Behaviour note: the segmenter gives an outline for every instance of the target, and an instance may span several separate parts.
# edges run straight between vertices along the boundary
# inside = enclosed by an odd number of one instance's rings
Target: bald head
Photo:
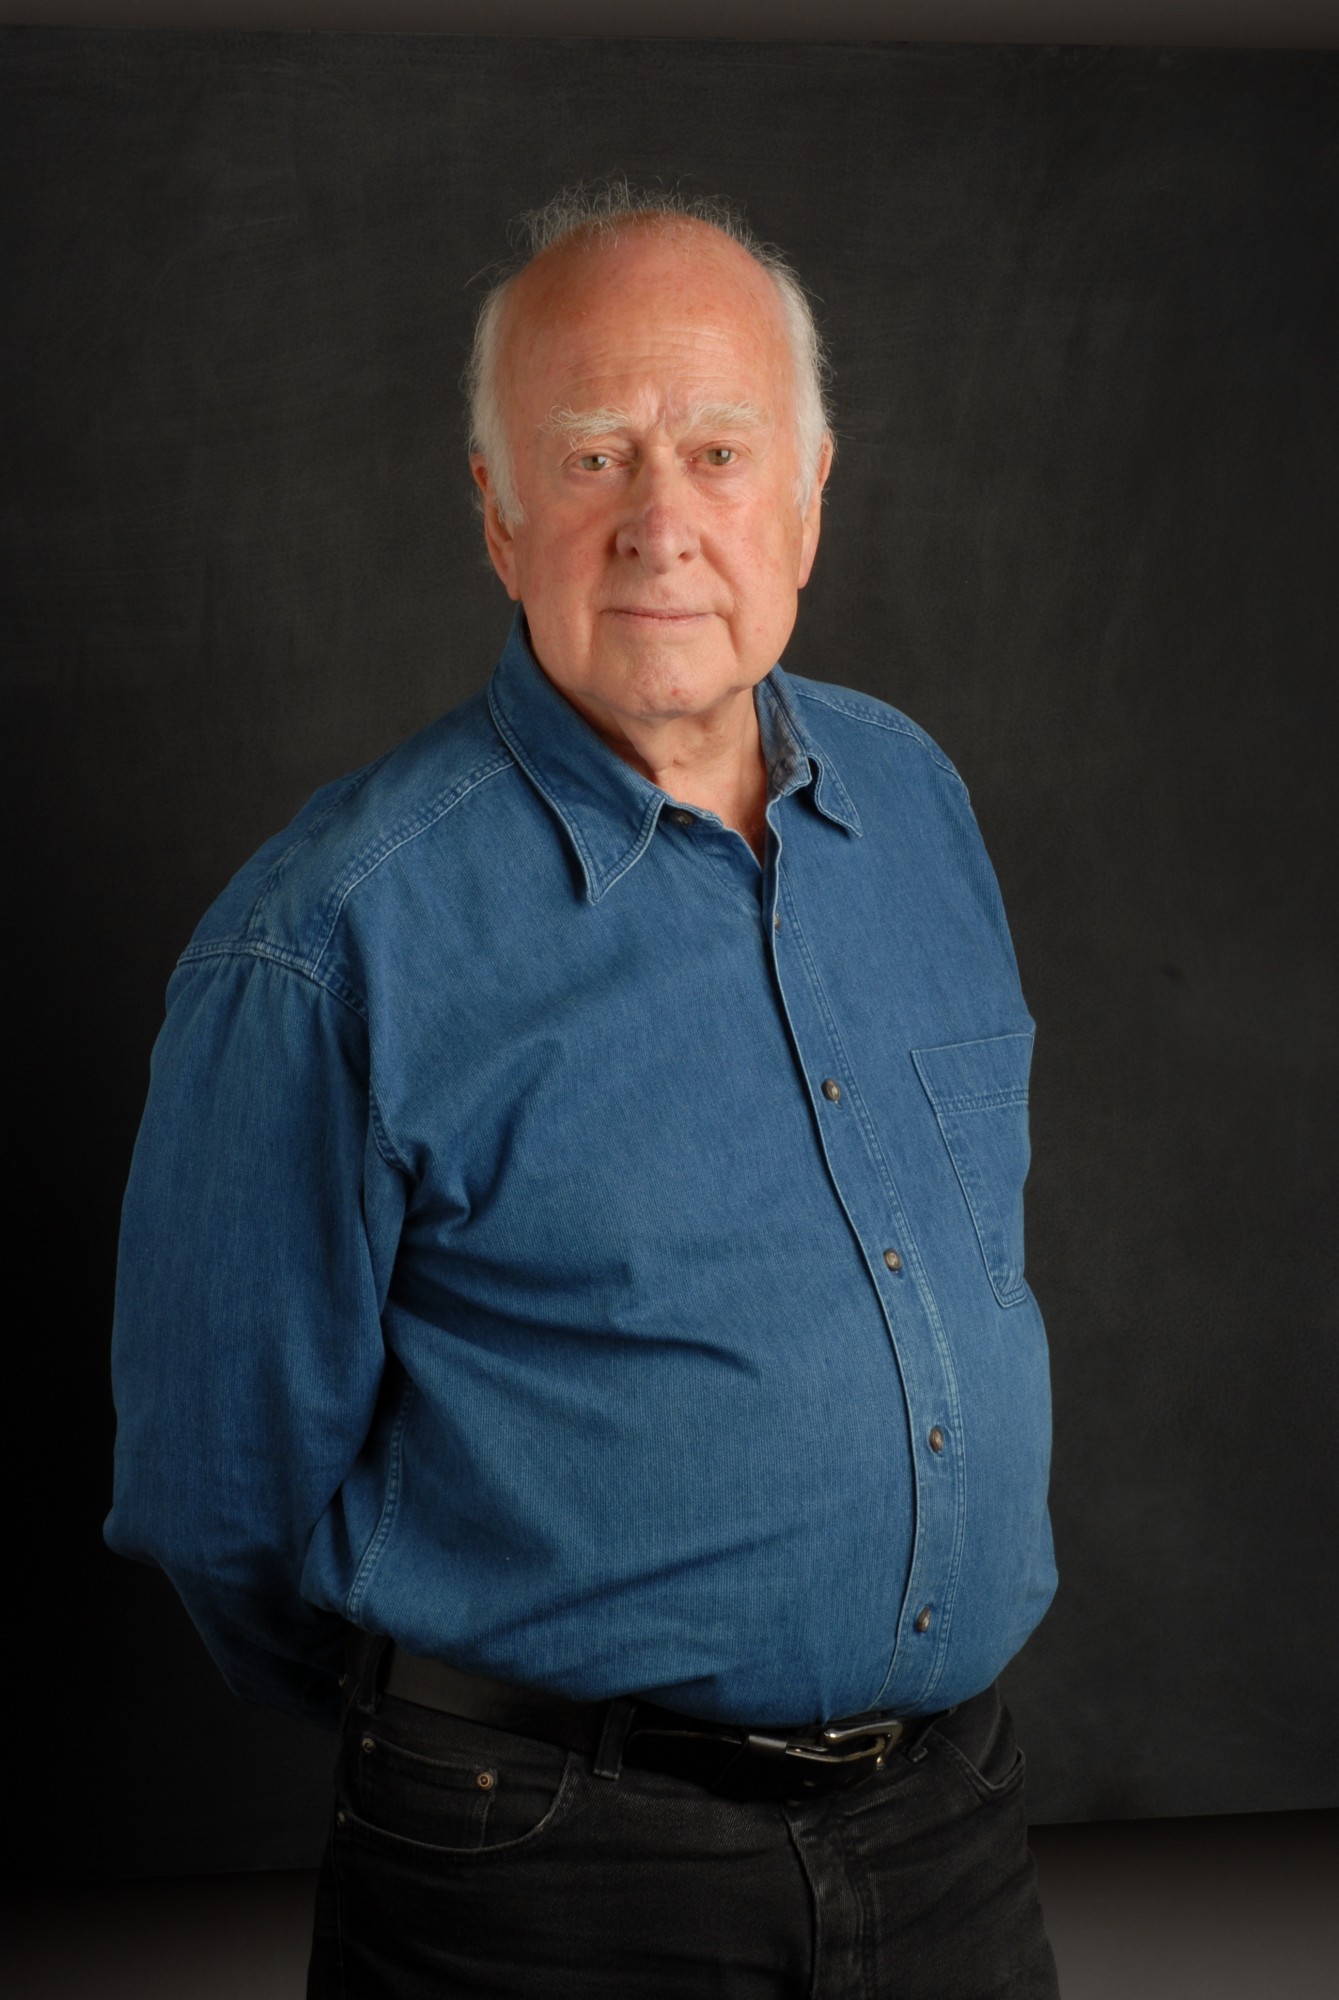
[[[522,503],[517,489],[510,401],[523,370],[544,344],[556,314],[580,315],[584,298],[599,287],[629,290],[657,247],[679,266],[675,282],[686,302],[733,299],[773,329],[787,356],[790,378],[787,399],[797,467],[795,498],[804,507],[832,450],[823,392],[824,357],[813,316],[798,280],[779,255],[758,243],[738,217],[721,205],[679,203],[662,197],[640,200],[621,182],[590,197],[565,195],[526,218],[532,249],[530,260],[490,292],[479,313],[468,376],[472,452],[488,466],[493,495],[504,519],[519,520]]]

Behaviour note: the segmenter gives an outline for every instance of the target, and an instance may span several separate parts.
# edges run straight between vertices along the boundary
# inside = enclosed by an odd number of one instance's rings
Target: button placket
[[[875,1279],[913,1439],[924,1440],[936,1418],[957,1409],[957,1382],[948,1340],[931,1287],[926,1280],[903,1284],[913,1233],[879,1132],[872,1125],[817,963],[807,939],[791,873],[777,883],[788,948],[773,959],[793,1047],[818,1104],[820,1137],[833,1185],[874,1276],[881,1267],[888,1279]],[[897,1699],[917,1701],[934,1691],[941,1665],[943,1627],[938,1612],[949,1616],[964,1504],[958,1454],[919,1444],[911,1450],[909,1467],[920,1529],[912,1550],[899,1625],[890,1632],[886,1687],[897,1688]]]

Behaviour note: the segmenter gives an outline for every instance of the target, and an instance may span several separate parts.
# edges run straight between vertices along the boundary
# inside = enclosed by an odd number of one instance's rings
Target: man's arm
[[[104,1533],[115,1550],[163,1566],[232,1688],[241,1696],[319,1716],[334,1708],[339,1619],[304,1600],[301,1586],[314,1532],[366,1441],[376,1408],[385,1359],[379,1322],[403,1212],[405,1178],[379,1149],[370,1105],[366,1027],[357,1012],[312,979],[243,948],[187,961],[174,977],[123,1212],[112,1368],[118,1419],[115,1502]]]

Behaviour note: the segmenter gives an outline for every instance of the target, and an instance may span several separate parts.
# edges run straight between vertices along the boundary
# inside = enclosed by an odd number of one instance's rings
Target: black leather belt
[[[792,1729],[746,1726],[694,1718],[640,1699],[586,1702],[465,1673],[443,1663],[411,1656],[392,1644],[385,1649],[378,1675],[381,1691],[399,1700],[591,1756],[603,1775],[614,1776],[621,1764],[660,1771],[738,1798],[795,1798],[860,1783],[883,1769],[892,1750],[908,1748],[937,1717],[900,1718],[878,1712],[826,1724]],[[360,1635],[364,1657],[367,1636]]]

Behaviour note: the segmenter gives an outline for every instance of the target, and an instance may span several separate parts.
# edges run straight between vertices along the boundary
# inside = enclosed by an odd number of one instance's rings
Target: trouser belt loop
[[[593,1769],[596,1776],[617,1781],[621,1772],[624,1748],[636,1710],[637,1702],[628,1698],[617,1698],[610,1701],[594,1758]]]
[[[393,1642],[385,1635],[372,1635],[349,1627],[345,1642],[346,1650],[345,1693],[346,1707],[353,1704],[370,1713],[376,1713],[380,1705]]]
[[[919,1718],[910,1726],[912,1733],[903,1738],[902,1749],[907,1761],[914,1765],[922,1762],[927,1754],[927,1746],[923,1740],[934,1725],[954,1713],[958,1703],[943,1711]]]

